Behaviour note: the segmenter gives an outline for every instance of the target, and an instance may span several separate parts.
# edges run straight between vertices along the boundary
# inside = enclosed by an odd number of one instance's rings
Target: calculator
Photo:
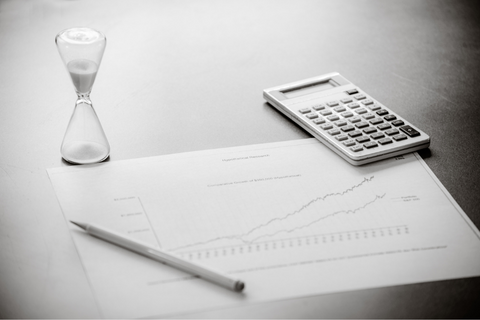
[[[426,148],[430,145],[430,137],[355,85],[337,72],[331,73],[263,90],[263,95],[267,102],[296,123],[340,156],[353,165],[360,165],[396,156]]]

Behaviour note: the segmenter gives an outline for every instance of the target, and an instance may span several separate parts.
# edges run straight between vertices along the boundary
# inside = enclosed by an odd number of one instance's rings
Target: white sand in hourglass
[[[82,59],[76,59],[71,61],[67,64],[67,68],[71,76],[73,82],[76,88],[77,92],[82,93],[89,93],[91,90],[97,74],[98,67],[96,63],[90,60]]]

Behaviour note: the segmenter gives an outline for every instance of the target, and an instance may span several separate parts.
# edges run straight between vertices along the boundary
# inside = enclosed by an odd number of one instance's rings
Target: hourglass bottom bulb
[[[83,164],[96,163],[100,162],[104,160],[108,157],[109,153],[109,148],[101,144],[95,142],[87,141],[72,141],[62,146],[61,152],[64,159],[68,162],[76,164]]]

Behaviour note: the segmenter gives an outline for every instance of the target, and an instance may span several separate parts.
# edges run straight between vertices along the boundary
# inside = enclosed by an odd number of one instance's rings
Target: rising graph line
[[[307,224],[289,229],[285,229],[274,232],[274,233],[262,235],[248,241],[248,243],[252,243],[262,238],[267,237],[272,237],[280,233],[289,233],[302,229],[306,228],[323,220],[332,217],[341,213],[347,214],[356,212],[363,209],[372,204],[378,200],[383,198],[386,194],[380,195],[382,196],[377,195],[373,200],[368,202],[362,206],[351,210],[341,210],[321,217],[312,221]]]
[[[375,176],[370,176],[372,177],[366,178],[366,177],[359,183],[351,187],[340,192],[335,192],[324,195],[313,199],[307,203],[303,205],[298,209],[292,212],[288,213],[283,216],[271,219],[266,222],[256,226],[249,230],[243,233],[239,234],[223,236],[218,237],[207,240],[185,245],[169,249],[172,251],[183,249],[195,246],[202,245],[222,240],[238,240],[244,243],[251,243],[259,238],[265,237],[269,235],[263,235],[258,237],[253,240],[244,239],[254,232],[262,228],[264,228],[275,222],[285,220],[300,213],[309,207],[313,204],[319,201],[323,201],[329,197],[338,196],[342,196],[346,194],[354,191],[359,188],[363,185],[373,180]],[[316,221],[309,223],[311,224],[315,223],[327,217],[335,215],[343,212],[348,213],[352,210],[345,210],[330,214],[321,218]],[[355,212],[361,209],[371,203],[367,203],[362,207],[353,210],[353,212]],[[376,198],[373,202],[379,199]],[[383,199],[383,196],[379,197]],[[289,232],[293,232],[293,230]]]

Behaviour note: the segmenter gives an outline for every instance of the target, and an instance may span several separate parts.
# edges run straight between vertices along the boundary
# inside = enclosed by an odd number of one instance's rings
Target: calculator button
[[[318,114],[314,113],[308,113],[310,114],[306,114],[306,117],[309,119],[313,119],[318,118]]]
[[[332,111],[330,110],[322,110],[324,111],[320,111],[320,114],[323,116],[327,116],[332,114]]]
[[[376,127],[379,129],[382,130],[390,129],[391,127],[392,126],[388,123],[383,123],[385,124],[382,124]]]
[[[390,115],[385,116],[384,119],[388,121],[392,121],[397,119],[395,115],[390,114]]]
[[[401,127],[400,126],[400,130],[407,134],[407,135],[411,137],[415,137],[420,135],[420,133],[412,127],[408,125],[405,126]]]
[[[329,130],[328,133],[333,136],[333,135],[337,135],[341,133],[340,130],[336,129],[331,129],[333,130]]]
[[[374,118],[375,118],[375,115],[371,113],[368,113],[362,116],[362,117],[367,120]]]
[[[314,122],[317,126],[318,125],[325,123],[325,119],[319,117],[319,118],[313,120],[313,124]]]
[[[390,136],[394,135],[399,133],[399,131],[395,128],[387,130],[386,129],[385,133]]]
[[[335,121],[341,119],[336,115],[331,115],[333,116],[329,116],[326,118],[330,121]]]
[[[331,123],[327,123],[320,126],[320,128],[322,128],[324,130],[328,130],[333,128],[333,125]]]
[[[356,130],[352,132],[349,132],[348,135],[352,138],[354,138],[362,135],[362,132],[357,130]]]
[[[392,124],[397,127],[405,124],[404,123],[402,120],[394,120],[396,121],[392,121]]]
[[[378,142],[383,145],[387,144],[392,143],[392,140],[388,138],[382,138],[384,139],[380,139]]]
[[[353,97],[357,100],[361,100],[366,99],[366,96],[363,94],[358,94]]]
[[[370,136],[371,138],[376,140],[377,139],[384,138],[385,136],[382,132],[378,132],[376,133],[375,133]]]
[[[341,120],[336,122],[335,121],[335,125],[339,127],[347,125],[347,122],[343,120]]]
[[[336,108],[335,106],[334,111],[339,112],[347,111],[345,110],[347,109],[343,106],[339,106],[337,107]]]
[[[355,127],[351,125],[347,125],[347,126],[341,128],[342,131],[345,132],[353,131],[355,128]]]
[[[393,135],[393,139],[397,141],[400,141],[408,138],[407,137],[405,134],[399,134],[394,136]]]
[[[372,141],[365,143],[363,146],[368,149],[371,148],[377,147],[379,145],[375,142]]]
[[[370,122],[372,125],[376,125],[382,123],[383,123],[383,119],[379,118],[375,118],[375,119],[370,120]]]
[[[357,109],[356,112],[358,114],[363,114],[368,112],[366,109],[362,108],[361,109]]]
[[[367,136],[363,136],[358,138],[355,140],[359,143],[362,143],[370,141],[370,138]]]
[[[372,133],[377,132],[377,129],[374,127],[369,127],[363,130],[363,132],[367,134],[368,134]]]
[[[381,106],[374,104],[375,105],[370,105],[368,108],[373,111],[375,111],[381,109]]]
[[[351,146],[355,145],[355,141],[351,140],[346,140],[348,141],[343,142],[344,145],[348,147]]]
[[[359,145],[355,146],[350,148],[350,149],[355,152],[358,152],[363,150],[363,147]]]
[[[341,113],[341,115],[345,118],[352,117],[353,115],[353,113],[348,111],[346,112]]]
[[[300,109],[299,112],[303,114],[306,114],[311,112],[311,109],[309,108],[302,108],[304,109]]]
[[[360,107],[360,106],[359,104],[355,102],[356,103],[351,103],[346,106],[350,108],[350,109],[354,109]]]
[[[331,101],[326,104],[330,107],[333,107],[339,105],[339,102],[337,101]]]
[[[358,116],[356,116],[348,120],[352,123],[354,123],[362,121],[360,120],[362,119]]]
[[[384,109],[382,109],[376,112],[379,116],[383,116],[388,114],[388,111]]]
[[[355,125],[357,128],[364,128],[369,126],[369,124],[367,122],[363,121],[358,123]]]
[[[340,141],[347,140],[348,138],[348,136],[344,134],[340,135],[339,135],[335,137],[338,141]]]
[[[321,105],[316,105],[312,107],[314,110],[319,111],[325,109],[325,106],[320,104]]]
[[[345,104],[350,103],[353,101],[351,98],[345,98],[341,100],[340,101]]]
[[[346,94],[353,95],[358,93],[358,90],[356,89],[352,89],[345,92],[348,93]]]
[[[367,105],[373,104],[373,100],[369,99],[362,101],[362,104]]]

